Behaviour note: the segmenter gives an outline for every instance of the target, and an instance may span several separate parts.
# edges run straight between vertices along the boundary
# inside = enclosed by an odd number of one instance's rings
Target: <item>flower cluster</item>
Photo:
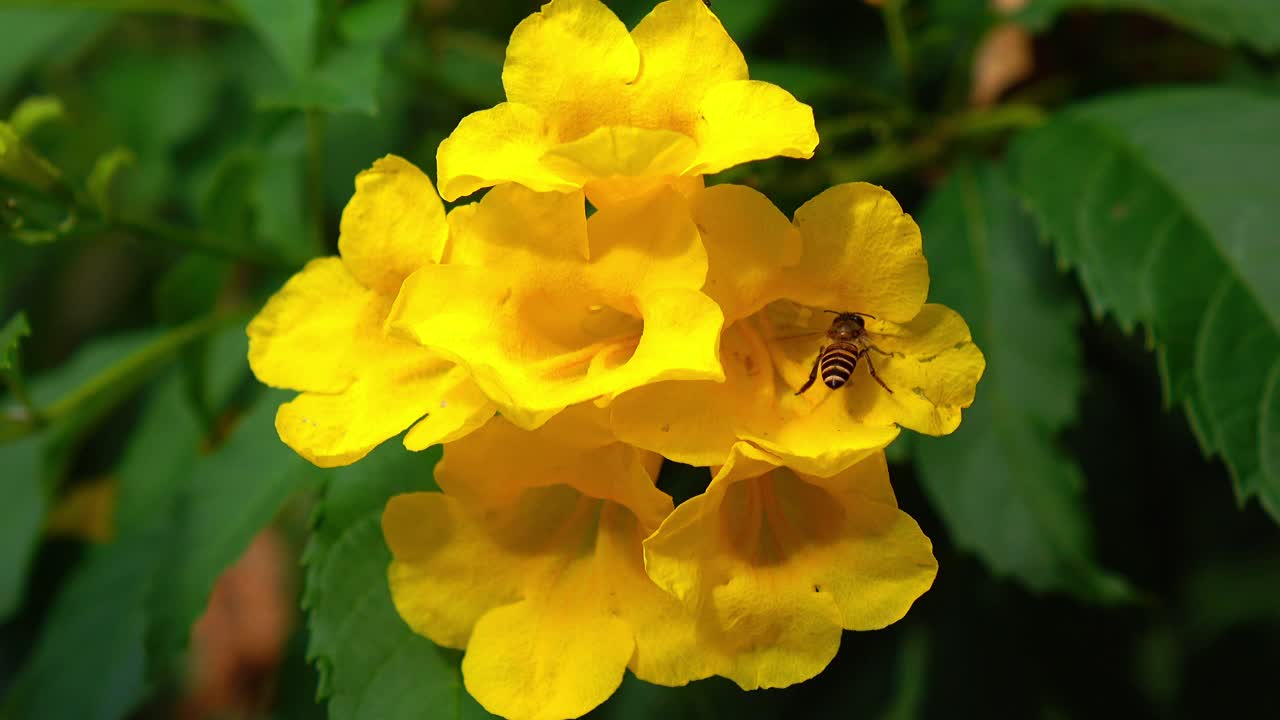
[[[663,1],[630,32],[599,0],[553,0],[513,31],[502,76],[509,101],[465,118],[438,150],[439,193],[450,201],[487,187],[484,197],[448,212],[425,174],[404,160],[388,156],[360,175],[342,221],[338,257],[315,260],[283,287],[250,326],[250,363],[261,381],[301,392],[276,417],[281,439],[317,465],[349,464],[399,432],[410,451],[444,443],[435,492],[391,497],[383,517],[393,601],[409,627],[444,646],[462,648],[465,686],[489,711],[511,718],[576,718],[610,697],[628,669],[642,680],[672,686],[719,674],[747,689],[784,686],[812,678],[833,659],[843,632],[893,624],[930,585],[937,570],[930,542],[895,502],[883,450],[904,427],[935,436],[955,430],[985,365],[962,318],[944,306],[926,303],[929,277],[918,228],[887,191],[861,182],[837,186],[810,200],[790,220],[753,188],[704,184],[703,175],[767,156],[810,157],[818,141],[811,110],[777,86],[749,79],[743,56],[702,0]],[[666,460],[713,468],[707,490],[676,507],[655,481]]]

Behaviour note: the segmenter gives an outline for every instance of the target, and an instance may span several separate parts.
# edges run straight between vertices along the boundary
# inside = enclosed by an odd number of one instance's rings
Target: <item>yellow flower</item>
[[[555,720],[580,716],[608,698],[618,687],[627,668],[644,681],[676,686],[709,675],[699,654],[691,615],[645,575],[641,543],[672,510],[672,500],[653,485],[658,457],[609,440],[582,418],[596,409],[581,405],[534,432],[521,430],[499,417],[465,438],[448,444],[435,476],[444,493],[410,493],[390,499],[383,516],[383,531],[394,558],[387,574],[396,610],[413,629],[443,646],[467,649],[462,666],[466,689],[489,711],[514,720]]]
[[[693,465],[722,465],[736,441],[747,441],[777,456],[798,471],[824,476],[835,474],[892,441],[901,425],[927,434],[946,434],[958,427],[962,408],[970,405],[985,363],[961,316],[944,306],[925,303],[929,280],[918,227],[885,189],[857,182],[829,189],[799,208],[791,224],[763,195],[739,186],[715,186],[692,196],[692,212],[708,254],[710,267],[705,291],[724,309],[726,326],[720,345],[726,382],[669,382],[647,386],[622,395],[612,404],[614,429],[620,439]],[[819,381],[801,395],[795,394],[809,377],[833,317],[824,310],[866,312],[867,342],[876,347],[860,358],[847,385],[833,391]],[[888,390],[868,375],[873,364]]]
[[[789,686],[817,675],[837,653],[842,631],[880,629],[902,618],[915,600],[931,586],[937,569],[930,542],[913,520],[897,508],[882,451],[830,478],[814,478],[777,466],[777,459],[745,443],[738,444],[705,493],[682,503],[643,544],[648,575],[696,614],[700,653],[713,663],[714,673],[730,678],[745,689]]]
[[[702,0],[671,0],[659,4],[631,33],[600,0],[554,0],[518,25],[511,37],[502,74],[508,102],[466,117],[440,147],[437,156],[441,193],[448,201],[503,182],[517,182],[537,191],[567,191],[582,188],[597,208],[673,181],[684,188],[700,187],[702,175],[771,156],[811,157],[818,140],[811,109],[777,86],[750,79],[743,55]]]
[[[490,190],[480,202],[450,212],[450,247],[446,264],[427,264],[407,279],[390,317],[393,325],[417,341],[468,368],[477,383],[500,407],[504,417],[530,430],[566,407],[592,399],[604,405],[616,394],[659,380],[723,378],[717,351],[723,316],[715,303],[700,291],[707,275],[707,258],[683,196],[667,188],[602,209],[587,218],[582,193],[536,193],[518,185],[506,184]]]
[[[313,260],[272,297],[248,327],[250,365],[259,379],[269,385],[301,391],[302,395],[280,407],[275,423],[281,439],[317,466],[331,467],[355,462],[380,443],[412,426],[403,441],[413,451],[456,438],[491,418],[495,408],[461,368],[415,344],[386,334],[383,326],[404,278],[419,268],[437,263],[446,249],[447,227],[443,206],[428,178],[406,160],[388,155],[356,178],[356,193],[342,214],[339,256]]]

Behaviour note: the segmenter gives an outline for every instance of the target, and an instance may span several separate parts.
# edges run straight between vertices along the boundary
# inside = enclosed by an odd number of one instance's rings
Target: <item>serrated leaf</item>
[[[1274,0],[1033,0],[1019,16],[1022,21],[1035,28],[1044,28],[1062,11],[1074,8],[1086,8],[1102,10],[1120,10],[1145,12],[1164,19],[1223,43],[1244,44],[1262,51],[1273,52],[1280,49],[1280,17]]]
[[[919,439],[914,446],[923,486],[958,546],[975,552],[996,574],[1012,576],[1037,591],[1066,591],[1094,601],[1115,601],[1127,595],[1127,584],[1099,567],[1093,556],[1089,519],[1080,495],[1083,477],[1076,463],[1056,446],[1055,434],[1072,421],[1082,383],[1079,347],[1075,332],[1078,312],[1060,277],[1055,276],[1047,254],[1036,244],[1034,228],[1020,209],[1003,173],[991,166],[961,167],[934,193],[920,218],[931,270],[931,299],[951,306],[968,319],[974,338],[988,359],[973,407],[967,410],[961,427],[951,436]]]
[[[280,442],[273,425],[277,406],[288,399],[288,393],[272,392],[259,400],[252,412],[241,420],[233,435],[214,453],[199,458],[189,473],[173,479],[180,490],[174,504],[165,517],[171,525],[161,563],[164,568],[164,581],[155,583],[149,602],[148,641],[157,661],[164,662],[184,647],[193,623],[205,608],[217,577],[243,554],[253,539],[272,519],[291,495],[314,488],[319,471]]]
[[[330,718],[339,719],[376,717],[382,720],[415,719],[428,715],[444,717],[488,717],[461,687],[460,652],[436,647],[431,641],[412,632],[397,614],[391,601],[386,574],[391,557],[382,537],[380,519],[386,500],[398,493],[433,489],[432,471],[440,455],[438,447],[416,454],[405,451],[398,443],[387,443],[355,465],[330,472],[317,513],[317,523],[304,558],[307,568],[305,599],[311,636],[308,654],[321,670],[321,695],[328,697]]]
[[[317,0],[233,0],[232,5],[242,13],[246,21],[260,37],[279,62],[295,77],[302,77],[314,62],[316,36],[320,13]]]
[[[1096,313],[1111,313],[1124,328],[1144,324],[1156,349],[1167,403],[1182,405],[1206,453],[1222,455],[1230,469],[1239,500],[1255,496],[1280,521],[1280,465],[1276,461],[1280,402],[1275,387],[1280,365],[1280,247],[1274,229],[1280,225],[1280,186],[1274,180],[1280,157],[1274,129],[1280,125],[1280,99],[1234,89],[1203,88],[1150,91],[1124,95],[1079,106],[1017,140],[1010,155],[1017,186],[1065,265],[1075,267]]]
[[[21,342],[22,338],[30,336],[31,329],[24,312],[19,312],[8,320],[0,331],[0,371],[15,370],[18,366],[18,348]]]

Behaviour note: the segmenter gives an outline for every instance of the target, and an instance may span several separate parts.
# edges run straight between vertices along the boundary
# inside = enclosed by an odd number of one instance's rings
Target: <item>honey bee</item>
[[[840,312],[825,310],[836,316],[826,334],[830,343],[820,348],[814,362],[808,379],[795,395],[800,395],[812,386],[821,370],[823,383],[832,390],[839,389],[849,381],[859,359],[865,358],[872,377],[889,393],[894,393],[878,375],[869,355],[870,350],[885,355],[891,355],[872,344],[871,345],[863,317],[875,319],[873,315],[857,312]]]

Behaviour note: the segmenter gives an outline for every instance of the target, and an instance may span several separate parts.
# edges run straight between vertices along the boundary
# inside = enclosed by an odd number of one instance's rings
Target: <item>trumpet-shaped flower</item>
[[[508,102],[466,117],[440,147],[437,155],[441,193],[450,200],[505,182],[517,182],[537,191],[567,191],[582,188],[598,208],[665,183],[700,188],[700,176],[754,160],[777,156],[810,158],[818,140],[811,109],[777,86],[750,79],[743,55],[702,0],[670,0],[661,3],[631,31],[599,0],[553,0],[514,29],[508,48],[502,76]]]
[[[413,451],[458,437],[485,422],[496,410],[463,369],[416,344],[386,334],[383,326],[403,280],[414,270],[438,262],[445,250],[448,230],[443,207],[428,178],[406,160],[388,155],[356,178],[356,193],[342,214],[339,256],[313,260],[272,297],[248,327],[250,365],[257,377],[268,385],[301,391],[296,399],[279,407],[275,427],[286,444],[315,464],[327,467],[355,462],[380,443],[412,426],[403,441]]]
[[[591,424],[573,409],[535,431],[522,431],[499,417],[467,437],[447,445],[435,476],[444,493],[416,493],[392,497],[383,514],[383,531],[394,558],[388,572],[392,596],[400,616],[416,631],[441,645],[466,649],[462,667],[466,689],[488,710],[514,720],[554,720],[579,716],[602,702],[616,690],[627,667],[642,680],[676,686],[709,674],[697,649],[692,615],[645,575],[641,543],[672,510],[672,499],[655,488],[648,466],[655,469],[658,457],[580,430]]]
[[[392,323],[411,338],[467,367],[478,384],[500,407],[504,417],[532,430],[565,407],[592,399],[604,404],[620,392],[667,379],[722,379],[717,349],[723,318],[718,305],[700,291],[707,277],[707,257],[683,196],[667,188],[605,208],[586,218],[582,193],[537,193],[509,183],[491,190],[480,202],[450,212],[450,248],[446,263],[425,265],[406,280],[392,313]]]
[[[696,616],[699,650],[717,674],[730,678],[745,689],[786,686],[809,679],[821,671],[837,653],[842,630],[880,629],[902,618],[914,601],[932,585],[937,567],[928,538],[908,515],[899,510],[890,486],[883,452],[876,453],[832,478],[814,478],[777,466],[777,459],[745,443],[737,445],[705,493],[681,504],[643,544],[649,577],[678,598]]]
[[[962,408],[970,405],[985,363],[961,316],[944,306],[925,303],[929,275],[917,226],[886,190],[861,183],[836,186],[803,205],[790,223],[765,197],[746,188],[717,185],[693,196],[691,211],[708,253],[710,267],[705,291],[724,309],[726,325],[720,351],[726,382],[668,382],[646,386],[620,396],[612,405],[614,429],[619,438],[681,462],[698,465],[722,465],[736,441],[747,441],[777,456],[799,471],[824,476],[837,473],[893,440],[900,425],[928,434],[947,434],[959,426]],[[864,344],[873,347],[860,357],[846,386],[832,390],[820,381],[797,396],[813,369],[833,317],[823,311],[866,313]],[[884,386],[869,376],[873,365]]]

